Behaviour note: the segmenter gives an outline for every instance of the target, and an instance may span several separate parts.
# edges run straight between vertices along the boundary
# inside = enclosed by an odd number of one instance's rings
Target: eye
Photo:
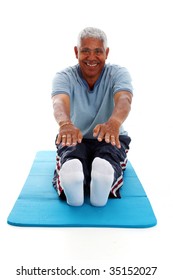
[[[90,49],[84,48],[85,49],[81,49],[81,53],[85,55],[89,55],[90,53]]]
[[[95,53],[96,55],[100,55],[103,54],[103,50],[99,48],[97,48],[96,50],[95,48]]]
[[[104,51],[102,48],[97,48],[92,50],[88,48],[84,48],[79,51],[84,55],[90,55],[92,51],[96,56],[102,55]]]

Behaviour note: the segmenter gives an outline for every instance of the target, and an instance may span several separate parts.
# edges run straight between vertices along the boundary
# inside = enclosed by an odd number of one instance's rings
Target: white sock
[[[102,206],[106,205],[114,178],[114,170],[110,163],[107,161],[98,157],[96,157],[93,162],[92,165],[91,177],[90,194],[90,201],[93,206]]]
[[[60,171],[60,181],[67,199],[67,203],[72,206],[80,206],[83,204],[84,200],[84,192],[83,183],[84,177],[82,163],[77,159],[71,159],[73,160],[68,160],[68,161],[64,163]]]

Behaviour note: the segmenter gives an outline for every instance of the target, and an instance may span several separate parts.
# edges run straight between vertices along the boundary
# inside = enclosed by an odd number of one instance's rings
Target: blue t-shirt
[[[91,91],[86,81],[82,77],[79,65],[78,63],[77,65],[67,68],[56,74],[53,80],[52,96],[62,93],[69,95],[70,99],[70,105],[71,119],[75,126],[79,128],[82,133],[84,138],[93,139],[93,130],[96,125],[103,123],[107,121],[111,115],[114,107],[114,94],[122,90],[132,92],[133,90],[131,82],[131,78],[126,68],[115,65],[105,64],[105,65],[99,78],[96,82],[93,89]],[[120,129],[120,134],[128,134],[125,132],[122,125]]]

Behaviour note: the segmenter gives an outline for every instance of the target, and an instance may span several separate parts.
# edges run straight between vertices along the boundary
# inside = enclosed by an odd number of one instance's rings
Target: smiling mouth
[[[95,67],[99,64],[97,63],[92,63],[86,62],[85,64],[90,67]]]

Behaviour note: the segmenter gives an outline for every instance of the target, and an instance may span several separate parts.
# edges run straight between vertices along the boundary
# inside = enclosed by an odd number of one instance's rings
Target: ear
[[[78,49],[76,45],[74,48],[75,55],[78,60]]]
[[[107,48],[106,51],[106,59],[107,59],[109,52],[109,48]]]

